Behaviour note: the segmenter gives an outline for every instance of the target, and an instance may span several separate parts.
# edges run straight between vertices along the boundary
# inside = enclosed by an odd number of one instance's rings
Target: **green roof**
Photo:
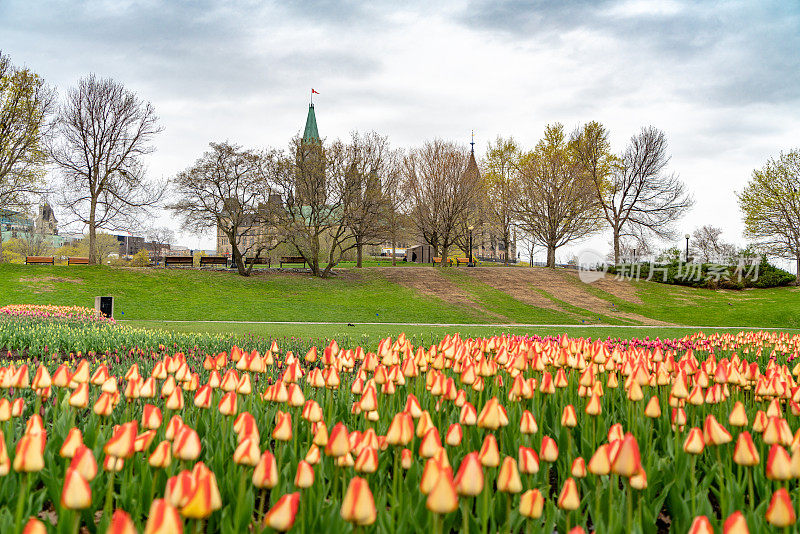
[[[303,141],[312,141],[319,142],[320,140],[315,115],[314,108],[313,104],[310,104],[307,119],[303,136]]]

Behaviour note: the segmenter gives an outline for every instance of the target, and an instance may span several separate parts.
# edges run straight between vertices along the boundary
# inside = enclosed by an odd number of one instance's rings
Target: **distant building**
[[[65,238],[58,234],[57,220],[49,203],[44,203],[38,207],[38,215],[33,219],[24,213],[0,208],[0,235],[3,241],[14,239],[26,240],[38,236],[43,237],[51,248],[58,248],[64,244]]]

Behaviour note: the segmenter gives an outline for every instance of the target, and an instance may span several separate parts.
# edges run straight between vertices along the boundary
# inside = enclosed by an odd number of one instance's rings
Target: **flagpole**
[[[310,103],[313,108],[313,89],[312,87],[311,92]]]

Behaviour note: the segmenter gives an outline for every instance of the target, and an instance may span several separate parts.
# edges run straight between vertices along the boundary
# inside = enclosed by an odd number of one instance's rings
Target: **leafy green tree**
[[[28,69],[15,67],[11,62],[9,57],[0,53],[0,206],[7,209],[24,208],[30,203],[32,196],[43,192],[44,165],[46,160],[42,147],[42,141],[50,126],[49,119],[55,107],[55,91],[46,85],[41,77]],[[0,234],[0,262],[2,262],[2,238]]]
[[[755,240],[758,247],[779,257],[796,260],[797,275],[795,283],[800,286],[800,150],[795,149],[787,153],[781,153],[777,159],[772,158],[760,169],[754,170],[751,179],[743,191],[738,194],[739,207],[742,211],[745,225],[745,235]]]
[[[512,229],[516,219],[514,207],[517,198],[519,185],[519,164],[521,152],[516,142],[512,137],[506,138],[498,137],[494,144],[490,145],[486,155],[482,162],[482,177],[487,197],[485,211],[490,227],[502,237],[505,252],[504,263],[508,265]]]
[[[520,168],[520,191],[516,205],[516,211],[521,229],[532,237],[535,242],[544,245],[547,251],[547,267],[555,268],[555,251],[563,245],[583,238],[600,230],[602,217],[592,181],[582,170],[579,162],[570,147],[562,125],[557,123],[547,126],[543,137],[532,152],[524,155]]]

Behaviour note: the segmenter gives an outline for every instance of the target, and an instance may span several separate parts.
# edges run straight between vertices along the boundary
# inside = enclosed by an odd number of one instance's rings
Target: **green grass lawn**
[[[579,300],[564,301],[568,298],[549,287],[529,287],[557,304],[556,309],[545,309],[523,302],[512,295],[478,280],[463,269],[446,269],[442,278],[453,287],[468,294],[474,304],[445,300],[388,280],[384,269],[341,270],[340,275],[327,279],[314,278],[307,274],[263,273],[245,279],[229,271],[215,271],[118,268],[103,266],[30,266],[2,264],[0,268],[0,305],[20,303],[92,306],[96,295],[114,295],[116,318],[140,321],[182,320],[335,322],[340,323],[434,323],[489,324],[496,323],[605,325],[616,324],[623,328],[636,321],[583,309]],[[641,303],[623,299],[571,277],[581,288],[627,312],[677,325],[800,328],[800,292],[796,288],[738,291],[718,291],[672,286],[650,282],[636,282],[634,286]],[[322,330],[319,325],[293,326],[280,331]]]

